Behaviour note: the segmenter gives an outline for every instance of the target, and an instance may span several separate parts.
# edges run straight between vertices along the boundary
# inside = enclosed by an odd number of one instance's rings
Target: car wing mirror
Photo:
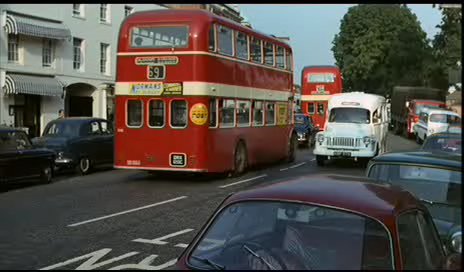
[[[458,253],[453,253],[449,255],[448,255],[446,259],[445,266],[445,270],[461,270],[461,255]]]

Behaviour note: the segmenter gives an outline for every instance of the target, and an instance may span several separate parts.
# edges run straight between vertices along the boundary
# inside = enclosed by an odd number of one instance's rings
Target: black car
[[[104,119],[89,117],[70,117],[68,118],[56,119],[47,124],[42,137],[35,138],[31,141],[38,146],[46,147],[55,151],[57,155],[55,162],[58,169],[69,168],[75,168],[79,173],[84,175],[89,173],[94,166],[100,165],[113,164],[113,128],[111,123]]]
[[[461,134],[444,132],[445,133],[437,133],[433,134],[426,138],[421,148],[422,151],[437,152],[449,153],[453,155],[462,155],[462,141]]]
[[[55,157],[55,153],[51,150],[36,147],[32,145],[27,135],[23,130],[6,127],[2,127],[0,130],[0,183],[10,182],[14,181],[36,179],[40,179],[43,183],[48,183],[52,181]]]
[[[315,140],[314,137],[314,127],[311,118],[303,114],[295,114],[295,129],[297,133],[298,137],[298,141],[299,145],[309,146],[313,146]]]
[[[400,186],[414,194],[424,202],[433,217],[443,242],[448,250],[461,253],[461,227],[462,223],[461,212],[461,178],[462,156],[453,155],[442,153],[435,153],[423,151],[415,151],[417,152],[386,153],[373,158],[370,162],[367,169],[367,176],[376,182],[385,183]]]

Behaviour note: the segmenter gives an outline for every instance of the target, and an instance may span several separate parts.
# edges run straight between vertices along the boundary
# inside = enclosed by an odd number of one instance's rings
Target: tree
[[[334,37],[332,50],[337,64],[342,71],[345,80],[344,84],[348,90],[362,91],[385,94],[395,85],[423,85],[426,73],[425,63],[432,58],[432,49],[427,40],[426,34],[422,29],[417,18],[407,6],[395,4],[361,4],[350,8],[341,21],[340,32]]]

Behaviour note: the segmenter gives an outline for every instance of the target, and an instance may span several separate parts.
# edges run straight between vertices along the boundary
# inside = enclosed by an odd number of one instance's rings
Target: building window
[[[109,74],[108,63],[109,63],[108,59],[109,53],[109,44],[101,43],[100,46],[100,72],[103,74]]]
[[[187,102],[184,100],[173,100],[171,103],[171,127],[176,128],[185,128],[187,125],[187,120],[188,122],[187,115]]]
[[[262,126],[264,121],[264,117],[263,102],[261,101],[253,101],[253,125],[256,126]]]
[[[133,9],[133,8],[129,6],[125,6],[124,10],[125,14],[126,17],[132,13]]]
[[[261,40],[255,39],[257,38],[252,37],[251,42],[251,59],[253,62],[262,63],[262,47]]]
[[[73,15],[75,16],[82,17],[84,16],[83,9],[83,4],[73,4]]]
[[[53,65],[54,59],[54,45],[53,40],[49,39],[43,39],[42,58],[42,63],[44,67],[50,67]]]
[[[165,102],[161,100],[150,100],[149,103],[149,113],[148,117],[149,125],[150,127],[159,128],[164,126],[165,120]]]
[[[274,49],[273,44],[265,42],[264,50],[265,60],[265,64],[272,66],[274,66]]]
[[[8,60],[9,62],[18,63],[19,61],[19,53],[18,46],[19,42],[18,35],[14,35],[10,34],[8,36]]]
[[[219,52],[224,54],[227,55],[233,56],[233,43],[232,30],[226,27],[222,26],[218,26],[219,35],[218,36],[218,46]]]
[[[78,38],[73,38],[73,68],[76,70],[81,70],[83,61],[82,50],[83,52],[83,40]]]
[[[248,60],[248,39],[247,35],[240,32],[236,32],[236,40],[237,52],[237,56],[238,58]]]
[[[110,22],[109,17],[110,17],[109,14],[110,14],[109,5],[107,4],[101,4],[100,7],[100,22],[108,23]]]

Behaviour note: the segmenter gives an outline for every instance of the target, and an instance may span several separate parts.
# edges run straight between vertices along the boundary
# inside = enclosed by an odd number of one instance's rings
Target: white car
[[[456,113],[452,111],[436,109],[426,108],[421,112],[419,117],[419,121],[414,127],[414,133],[417,143],[422,144],[425,139],[432,134],[442,132],[446,132],[449,128],[461,123],[461,117]]]

